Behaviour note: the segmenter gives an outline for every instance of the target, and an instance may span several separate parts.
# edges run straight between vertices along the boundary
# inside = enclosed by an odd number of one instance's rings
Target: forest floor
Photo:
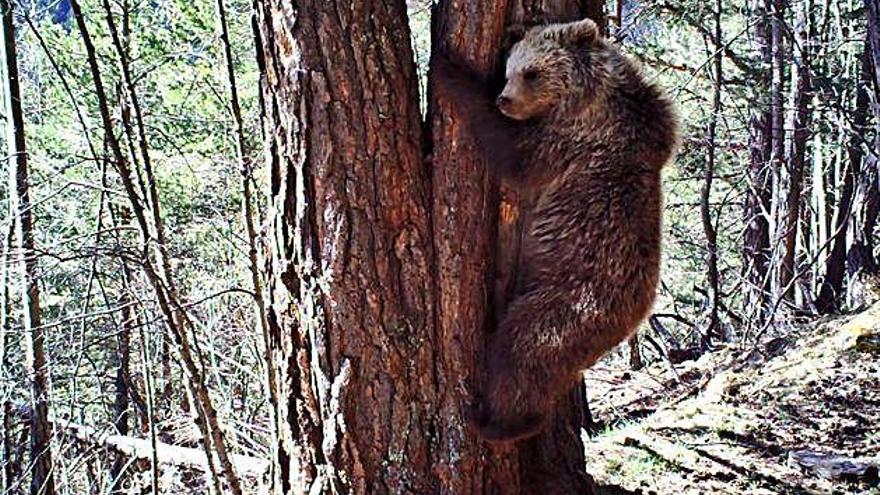
[[[819,321],[751,350],[732,348],[713,351],[697,360],[674,366],[659,364],[636,372],[599,366],[586,373],[593,416],[604,428],[587,440],[587,468],[600,484],[618,486],[636,494],[757,494],[880,494],[876,473],[880,462],[880,303],[857,315]]]

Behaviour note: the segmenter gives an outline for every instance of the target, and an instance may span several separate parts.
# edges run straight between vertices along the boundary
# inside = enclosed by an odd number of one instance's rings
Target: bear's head
[[[565,104],[572,98],[581,99],[594,97],[598,86],[594,69],[590,67],[607,46],[596,23],[588,18],[577,22],[539,26],[529,29],[511,49],[507,60],[506,71],[506,85],[496,101],[499,110],[507,116],[516,120],[525,120],[546,116],[561,104]]]

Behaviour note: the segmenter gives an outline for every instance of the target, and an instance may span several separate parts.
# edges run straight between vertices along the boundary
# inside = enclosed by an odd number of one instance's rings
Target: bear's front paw
[[[481,438],[488,442],[495,443],[511,443],[526,439],[536,435],[543,429],[545,421],[545,416],[541,414],[531,414],[523,417],[515,418],[484,417],[482,423],[476,423],[475,426]]]
[[[437,83],[436,87],[441,90],[448,89],[448,85],[455,85],[462,76],[463,70],[461,66],[452,61],[450,57],[445,53],[439,51],[432,56],[430,64],[430,70],[433,82]]]
[[[467,419],[483,440],[494,443],[507,443],[516,442],[537,435],[543,429],[546,418],[543,414],[530,414],[520,417],[511,417],[507,418],[492,414],[483,402],[478,402],[469,408],[466,414]]]

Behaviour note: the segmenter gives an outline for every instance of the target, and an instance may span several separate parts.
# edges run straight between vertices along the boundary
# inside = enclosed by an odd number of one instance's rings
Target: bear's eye
[[[526,81],[531,82],[536,81],[539,77],[540,75],[538,71],[534,70],[528,70],[523,73],[523,79]]]

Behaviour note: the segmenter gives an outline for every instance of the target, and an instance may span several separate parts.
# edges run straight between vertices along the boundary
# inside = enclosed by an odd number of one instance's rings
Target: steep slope
[[[615,415],[639,419],[626,420],[587,441],[587,465],[600,483],[617,485],[644,494],[880,494],[877,484],[877,467],[880,463],[880,317],[880,305],[876,305],[856,316],[831,320],[797,330],[800,339],[780,338],[757,350],[725,350],[708,355],[678,371],[679,381],[663,379],[664,373],[654,369],[630,378],[633,386],[622,383],[620,373],[599,369],[587,378],[597,406],[597,415],[607,420]],[[632,388],[644,394],[624,400],[619,395],[633,395]],[[619,406],[608,406],[616,400]]]

